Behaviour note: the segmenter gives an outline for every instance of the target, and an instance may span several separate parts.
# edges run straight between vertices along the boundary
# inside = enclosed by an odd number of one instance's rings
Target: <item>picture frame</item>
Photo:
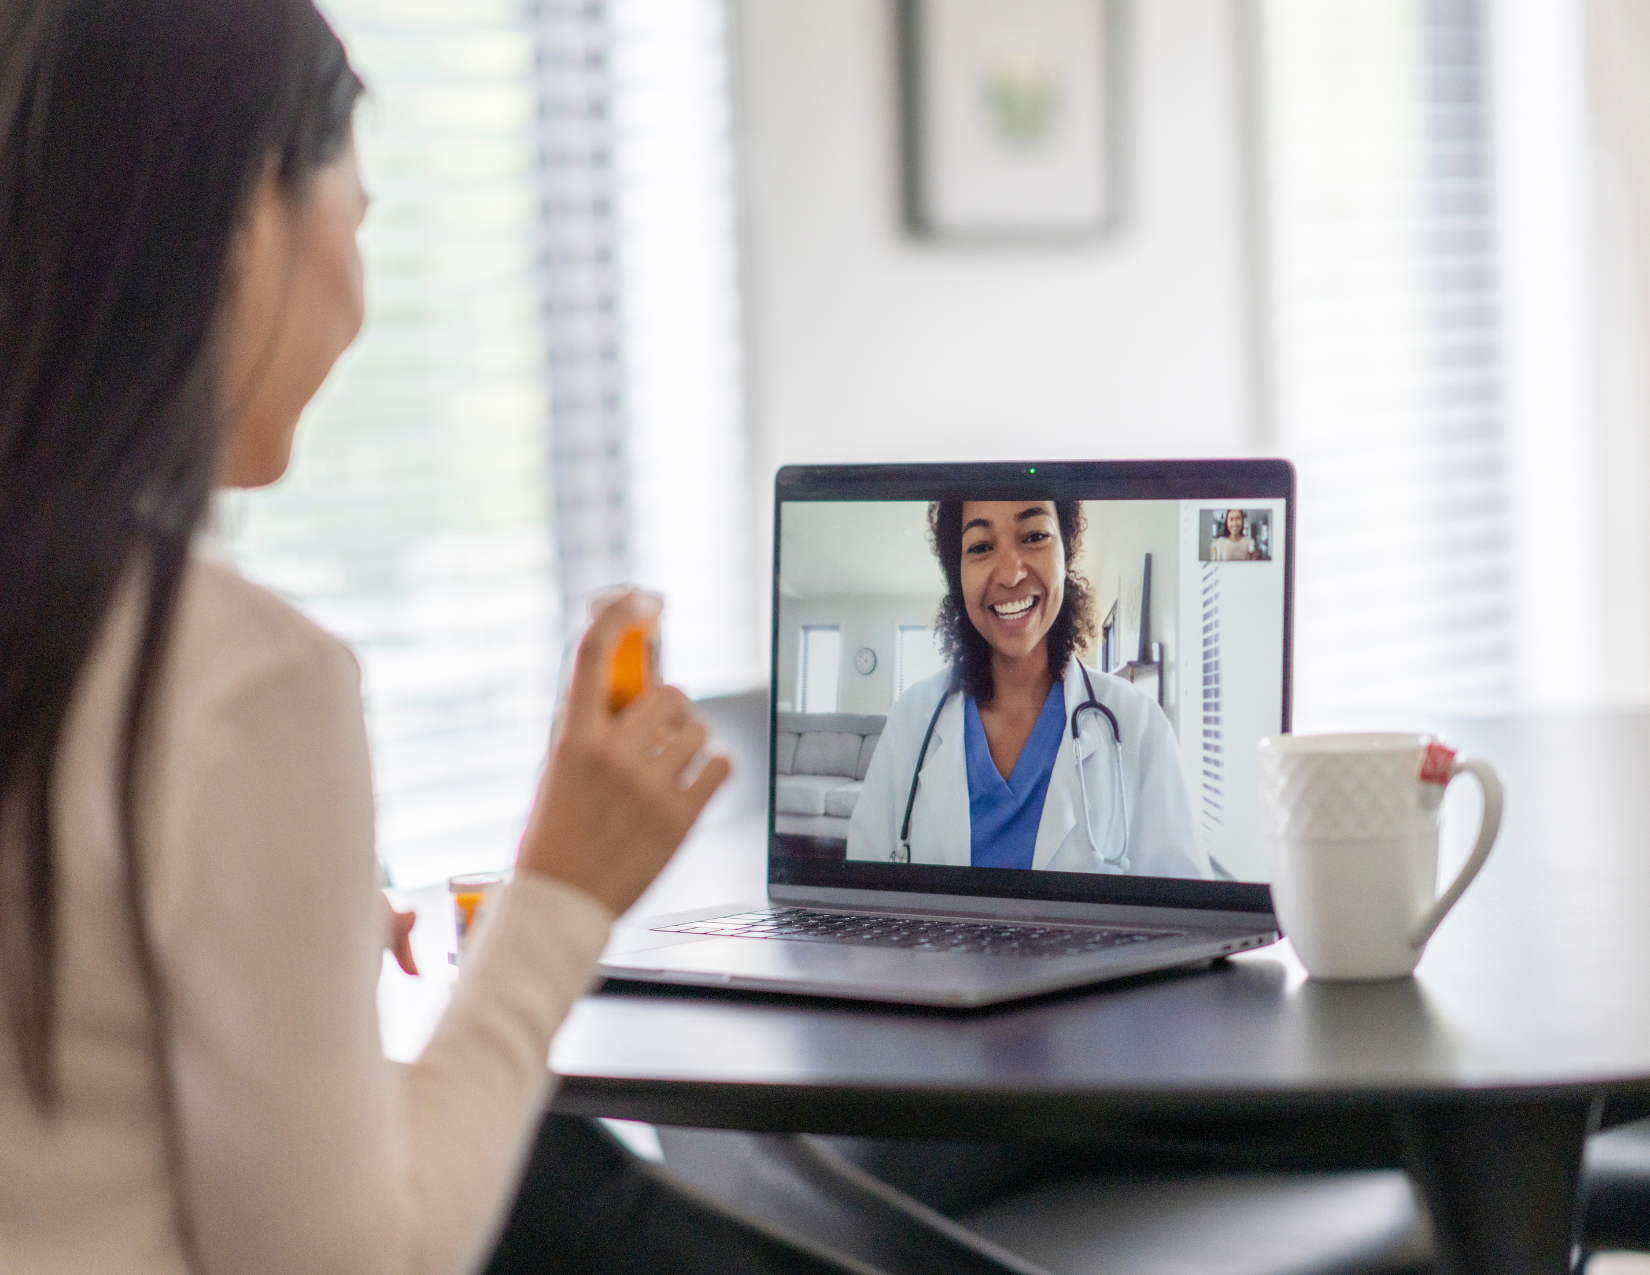
[[[1100,235],[1114,224],[1120,204],[1118,128],[1120,87],[1118,0],[899,0],[904,206],[906,226],[917,237],[978,242],[1074,239]]]

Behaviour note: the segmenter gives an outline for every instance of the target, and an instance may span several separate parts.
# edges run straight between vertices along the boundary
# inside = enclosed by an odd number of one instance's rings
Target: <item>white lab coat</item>
[[[1073,658],[1062,680],[1067,718],[1052,771],[1034,849],[1033,869],[1203,879],[1212,877],[1207,854],[1198,846],[1172,728],[1156,702],[1122,679],[1089,669],[1096,699],[1115,712],[1122,735],[1122,774],[1128,796],[1129,836],[1126,847],[1118,802],[1115,748],[1109,722],[1093,709],[1079,716],[1080,739],[1073,741],[1069,723],[1072,711],[1088,699],[1081,668]],[[951,680],[948,668],[912,686],[893,704],[849,826],[847,859],[889,863],[895,849],[924,732]],[[970,812],[964,743],[964,695],[947,697],[924,761],[911,821],[911,862],[968,867],[971,859]],[[1083,799],[1076,768],[1080,757],[1088,790],[1093,838],[1083,830]]]

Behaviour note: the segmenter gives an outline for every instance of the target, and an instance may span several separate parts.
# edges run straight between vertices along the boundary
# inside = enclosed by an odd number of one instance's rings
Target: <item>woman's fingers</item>
[[[578,646],[573,675],[568,694],[567,711],[569,718],[586,723],[598,715],[607,716],[607,686],[610,665],[625,631],[633,626],[655,620],[662,609],[662,601],[655,595],[634,591],[610,601],[604,599]]]
[[[619,716],[620,728],[616,742],[619,748],[633,755],[640,754],[649,770],[663,783],[678,791],[685,791],[682,774],[710,740],[707,726],[693,713],[691,702],[678,688],[666,686],[656,688],[628,706]]]
[[[668,685],[651,688],[625,707],[615,718],[621,743],[627,747],[656,749],[658,745],[694,719],[691,702],[680,689]]]
[[[419,972],[413,952],[410,939],[411,933],[416,923],[417,915],[415,910],[399,911],[391,908],[392,928],[390,948],[400,968],[409,975],[417,976]]]
[[[709,740],[709,730],[697,719],[690,719],[659,749],[655,763],[659,769],[672,784],[679,788],[683,787],[680,780],[683,771]]]
[[[731,769],[727,759],[713,756],[699,765],[710,734],[680,689],[658,686],[647,689],[614,715],[608,708],[610,667],[627,629],[656,620],[662,605],[657,596],[631,593],[593,604],[594,617],[575,655],[565,709],[517,861],[525,868],[554,876],[587,891],[617,913],[628,907],[658,872]]]

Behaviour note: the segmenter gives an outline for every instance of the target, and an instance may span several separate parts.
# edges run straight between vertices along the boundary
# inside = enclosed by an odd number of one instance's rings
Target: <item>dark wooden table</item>
[[[1534,716],[1441,723],[1453,742],[1498,763],[1508,780],[1504,834],[1482,875],[1439,931],[1413,979],[1367,986],[1309,982],[1286,943],[1196,973],[1162,976],[966,1014],[748,995],[611,989],[582,1001],[556,1042],[552,1064],[565,1079],[559,1110],[669,1124],[828,1133],[1053,1139],[1106,1135],[1193,1119],[1245,1120],[1286,1129],[1371,1124],[1387,1129],[1430,1205],[1444,1260],[1460,1275],[1546,1275],[1569,1270],[1582,1142],[1591,1129],[1650,1109],[1650,713]],[[736,881],[760,893],[761,837],[755,828],[702,841],[648,904],[696,906]]]

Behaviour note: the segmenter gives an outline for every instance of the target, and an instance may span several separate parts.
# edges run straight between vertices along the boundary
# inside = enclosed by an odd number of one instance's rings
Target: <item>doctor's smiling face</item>
[[[1064,602],[1066,573],[1065,551],[1053,501],[967,501],[962,509],[961,591],[969,620],[998,657],[1017,662],[1041,649]]]

